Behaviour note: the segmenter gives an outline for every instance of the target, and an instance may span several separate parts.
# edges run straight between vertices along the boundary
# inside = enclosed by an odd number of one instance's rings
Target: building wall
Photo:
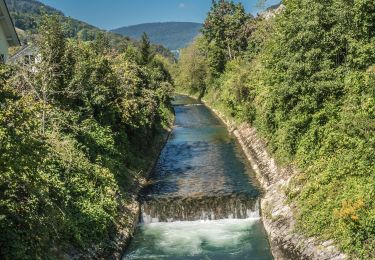
[[[8,55],[8,50],[9,46],[7,40],[3,27],[0,21],[0,55],[4,54],[3,55],[5,56],[5,60],[7,59]]]

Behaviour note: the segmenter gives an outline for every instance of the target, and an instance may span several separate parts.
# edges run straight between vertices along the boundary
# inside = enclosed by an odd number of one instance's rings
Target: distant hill
[[[148,23],[124,27],[112,30],[113,32],[136,39],[140,39],[144,31],[147,33],[151,41],[156,44],[160,44],[166,47],[171,50],[177,50],[186,47],[199,33],[203,25],[199,23],[185,22],[166,22],[162,23]]]
[[[137,46],[138,42],[127,37],[113,32],[108,32],[84,22],[64,15],[61,11],[35,0],[5,0],[18,31],[22,42],[32,41],[33,35],[37,34],[37,27],[43,13],[51,14],[55,14],[59,16],[64,27],[67,37],[79,39],[85,41],[94,40],[99,33],[105,32],[109,40],[112,47],[119,49],[130,44]],[[161,46],[154,45],[153,47],[155,51],[167,57],[173,57],[173,54],[165,48]]]
[[[11,15],[14,21],[15,26],[20,29],[31,34],[36,33],[38,24],[43,13],[50,14],[55,14],[59,16],[61,20],[65,25],[65,29],[68,37],[75,38],[79,38],[83,40],[90,40],[94,39],[99,32],[103,32],[103,30],[91,25],[73,18],[65,16],[62,12],[52,7],[46,5],[38,1],[34,0],[6,0]],[[120,41],[125,39],[119,35],[111,34],[109,36],[110,40],[116,41]]]

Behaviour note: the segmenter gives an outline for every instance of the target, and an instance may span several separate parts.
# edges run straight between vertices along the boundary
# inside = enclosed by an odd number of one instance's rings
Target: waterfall
[[[259,218],[259,200],[252,197],[237,194],[233,195],[214,197],[184,198],[153,198],[143,201],[141,208],[141,223],[146,224],[162,222],[189,221],[195,221],[200,220],[204,221],[226,219],[236,219]]]

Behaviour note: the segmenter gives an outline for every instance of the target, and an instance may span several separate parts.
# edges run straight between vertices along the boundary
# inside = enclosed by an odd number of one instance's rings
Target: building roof
[[[5,2],[5,0],[0,0],[0,24],[3,28],[6,35],[9,46],[18,46],[20,45],[20,41],[19,39],[9,12],[9,10]]]
[[[12,64],[13,63],[17,63],[18,60],[22,58],[26,55],[34,55],[36,56],[38,52],[38,48],[36,46],[32,45],[24,45],[22,49],[21,49],[12,56],[8,58],[8,62]]]

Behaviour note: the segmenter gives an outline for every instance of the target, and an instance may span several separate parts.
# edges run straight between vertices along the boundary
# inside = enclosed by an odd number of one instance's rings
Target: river
[[[235,138],[228,131],[225,125],[204,105],[193,99],[186,96],[176,96],[173,102],[176,116],[175,124],[169,140],[162,151],[151,177],[150,184],[141,193],[141,210],[140,223],[123,259],[226,259],[255,259],[264,260],[273,259],[265,231],[262,224],[259,212],[259,202],[260,190],[252,170]]]

